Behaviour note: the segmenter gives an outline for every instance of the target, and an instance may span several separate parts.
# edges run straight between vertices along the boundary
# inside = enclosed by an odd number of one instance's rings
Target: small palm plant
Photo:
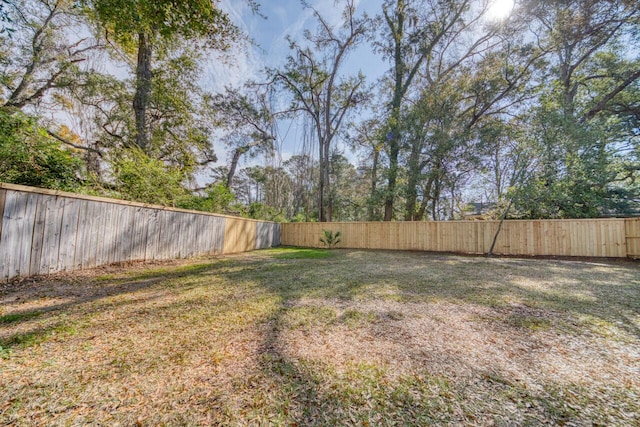
[[[336,245],[341,242],[340,237],[341,233],[338,231],[334,232],[330,230],[322,230],[323,234],[323,235],[320,239],[321,242],[325,244],[328,248],[335,248]]]

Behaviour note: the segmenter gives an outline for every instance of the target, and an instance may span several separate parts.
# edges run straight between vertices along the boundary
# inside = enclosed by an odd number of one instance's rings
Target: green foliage
[[[226,212],[231,206],[235,200],[234,196],[228,188],[224,184],[220,183],[211,186],[205,191],[205,195],[191,195],[185,196],[179,199],[176,204],[176,207],[209,212],[222,213]]]
[[[340,154],[334,153],[330,158],[330,179],[331,185],[329,194],[332,210],[332,219],[336,221],[356,221],[365,219],[367,216],[366,207],[367,201],[366,197],[368,189],[368,178],[359,172],[349,161],[346,157]]]
[[[339,231],[334,232],[330,230],[324,230],[323,228],[322,232],[323,234],[319,241],[324,244],[329,248],[335,248],[337,244],[341,242],[340,238],[341,234]]]
[[[184,177],[183,173],[178,169],[168,166],[161,161],[150,157],[137,148],[121,151],[112,161],[113,173],[117,190],[122,197],[126,199],[140,202],[158,204],[168,206],[174,206],[177,200],[185,196],[186,191],[182,184]]]
[[[552,90],[540,98],[541,106],[530,113],[527,134],[521,138],[521,144],[528,145],[538,164],[526,181],[513,192],[514,200],[514,216],[526,218],[593,218],[617,210],[618,206],[611,184],[617,180],[612,151],[615,135],[609,123],[595,118],[586,123],[581,123],[573,114],[569,114],[562,108],[557,100],[564,97]],[[577,107],[574,102],[571,110]]]
[[[173,166],[180,167],[183,171],[192,170],[203,160],[217,160],[211,152],[208,136],[213,132],[211,126],[200,114],[202,108],[200,104],[202,91],[198,85],[201,70],[197,62],[198,53],[193,49],[185,47],[180,55],[166,55],[158,60],[153,72],[148,110],[149,116],[147,120],[149,135],[149,146],[147,151],[152,157],[160,159]],[[134,133],[132,128],[129,135]]]
[[[216,48],[227,48],[230,36],[237,36],[237,30],[223,11],[217,7],[216,2],[208,0],[193,0],[187,1],[165,0],[82,0],[88,11],[121,45],[134,51],[138,34],[155,35],[156,42],[174,43],[179,39],[192,39],[201,38],[205,40],[207,44]]]
[[[248,207],[247,212],[247,216],[250,218],[271,221],[280,222],[285,219],[283,214],[275,208],[260,202],[252,202]]]
[[[0,108],[0,181],[4,182],[38,187],[71,191],[77,190],[81,185],[81,181],[79,177],[81,162],[68,150],[63,148],[59,142],[47,134],[46,130],[39,126],[37,120],[20,112],[13,113]]]
[[[290,222],[310,222],[308,216],[301,212],[300,212],[296,214],[291,218],[290,217]]]

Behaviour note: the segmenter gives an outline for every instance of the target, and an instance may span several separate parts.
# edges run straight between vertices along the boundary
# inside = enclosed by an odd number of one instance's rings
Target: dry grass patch
[[[640,423],[640,269],[638,263],[479,258],[406,252],[297,250],[283,248],[224,258],[124,268],[111,268],[5,285],[0,291],[0,423],[23,425],[301,425],[421,425],[444,424],[491,425],[631,425]]]

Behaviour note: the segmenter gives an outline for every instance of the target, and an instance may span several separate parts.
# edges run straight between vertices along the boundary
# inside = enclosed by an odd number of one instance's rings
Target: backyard
[[[103,424],[108,425],[358,425],[631,425],[640,423],[640,264],[632,261],[490,258],[411,252],[277,248],[238,255],[141,265],[110,267],[0,284],[0,424],[33,425]]]

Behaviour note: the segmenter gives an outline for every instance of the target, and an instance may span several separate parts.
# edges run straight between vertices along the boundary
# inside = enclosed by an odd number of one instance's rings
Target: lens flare
[[[489,6],[487,11],[487,15],[489,19],[496,20],[502,20],[509,16],[513,9],[515,1],[513,0],[493,0]]]

